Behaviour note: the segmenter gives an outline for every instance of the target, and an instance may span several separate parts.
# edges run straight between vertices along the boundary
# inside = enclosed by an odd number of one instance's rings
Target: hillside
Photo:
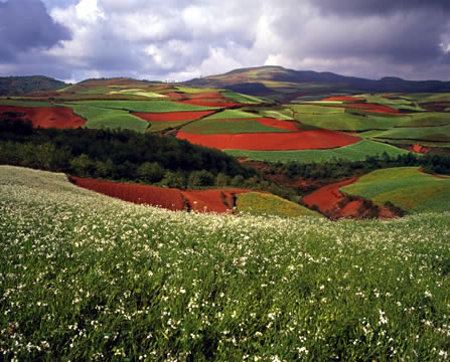
[[[51,78],[44,76],[13,76],[9,77],[0,77],[0,96],[5,95],[17,95],[40,91],[58,90],[67,86],[67,84],[61,81]]]
[[[0,275],[0,323],[2,331],[0,347],[6,360],[184,360],[347,360],[443,360],[448,346],[448,261],[450,254],[448,239],[449,213],[415,215],[388,222],[335,222],[313,217],[290,218],[196,214],[189,214],[131,204],[81,189],[69,183],[64,175],[13,167],[0,166]]]
[[[450,92],[450,82],[431,81],[410,81],[388,76],[378,80],[344,76],[329,72],[301,71],[288,69],[278,66],[264,66],[259,67],[239,69],[220,75],[214,75],[188,81],[183,83],[189,87],[208,88],[225,88],[247,94],[286,99],[301,95],[316,95],[320,94],[346,92],[350,94],[365,92]]]

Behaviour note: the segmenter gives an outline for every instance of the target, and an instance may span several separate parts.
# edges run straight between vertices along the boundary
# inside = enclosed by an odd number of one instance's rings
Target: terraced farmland
[[[415,212],[434,211],[439,212],[448,211],[450,203],[450,177],[439,177],[423,173],[416,167],[404,167],[379,170],[373,172],[360,178],[356,183],[342,188],[343,192],[360,196],[371,200],[380,205],[389,202],[408,211]]]

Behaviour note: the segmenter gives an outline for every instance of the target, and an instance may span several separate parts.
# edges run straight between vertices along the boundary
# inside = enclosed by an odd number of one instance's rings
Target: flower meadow
[[[0,360],[68,360],[190,361],[213,360],[285,361],[373,360],[440,361],[449,360],[450,325],[450,293],[448,273],[450,268],[450,213],[422,214],[389,221],[333,221],[312,217],[289,218],[243,215],[239,216],[177,212],[123,202],[79,188],[69,183],[65,175],[0,165]]]

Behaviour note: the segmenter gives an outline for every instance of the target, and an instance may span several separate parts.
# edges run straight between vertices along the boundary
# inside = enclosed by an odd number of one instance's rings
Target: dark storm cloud
[[[62,40],[69,40],[71,37],[70,31],[62,25],[55,23],[52,18],[48,14],[44,5],[40,0],[10,0],[4,3],[0,1],[0,62],[5,61],[10,61],[16,58],[19,52],[25,52],[35,48],[48,49]]]
[[[325,13],[329,13],[345,15],[385,15],[394,12],[401,12],[422,10],[436,10],[448,12],[450,11],[450,0],[347,0],[343,1],[335,0],[315,0],[313,3]]]

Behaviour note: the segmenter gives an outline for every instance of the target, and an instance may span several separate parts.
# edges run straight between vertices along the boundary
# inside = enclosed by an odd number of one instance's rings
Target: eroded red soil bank
[[[70,177],[70,181],[76,185],[96,192],[130,202],[160,207],[176,211],[186,211],[228,213],[235,207],[235,195],[240,193],[251,192],[251,190],[239,189],[188,190],[182,190],[171,188],[165,188],[146,185],[140,185],[75,177]]]
[[[309,207],[314,209],[316,208],[323,214],[332,219],[347,218],[359,219],[366,218],[381,218],[383,219],[397,217],[397,215],[387,207],[380,207],[367,200],[360,197],[346,195],[340,192],[340,188],[351,184],[357,181],[359,178],[354,178],[325,186],[304,197],[303,202]]]
[[[31,120],[33,127],[65,129],[70,128],[76,128],[84,126],[86,120],[74,114],[72,109],[64,107],[27,107],[5,106],[0,106],[0,113],[10,113],[19,115],[22,114],[21,118]]]

